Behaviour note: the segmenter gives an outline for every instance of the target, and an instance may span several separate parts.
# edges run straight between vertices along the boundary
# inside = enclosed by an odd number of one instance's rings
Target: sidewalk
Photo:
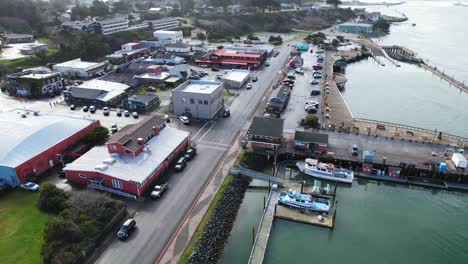
[[[173,236],[164,249],[156,263],[177,263],[183,252],[196,230],[210,205],[211,202],[235,161],[241,150],[239,143],[238,145],[239,136],[233,144],[211,176],[207,184],[194,203]]]

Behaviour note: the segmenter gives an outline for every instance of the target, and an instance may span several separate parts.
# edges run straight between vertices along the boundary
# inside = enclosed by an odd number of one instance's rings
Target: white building
[[[86,78],[91,77],[95,75],[100,73],[105,72],[110,65],[107,61],[98,63],[96,62],[90,62],[82,61],[80,58],[54,65],[53,69],[65,75],[72,75],[77,77]]]
[[[221,78],[221,81],[225,84],[226,88],[231,89],[240,89],[250,78],[250,72],[249,70],[245,70],[233,69]]]
[[[94,105],[98,107],[109,106],[115,106],[119,105],[121,100],[125,98],[126,92],[130,87],[127,85],[122,83],[106,81],[95,79],[86,81],[79,85],[70,87],[67,92],[64,92],[65,99],[68,104],[85,105]]]
[[[101,34],[106,35],[114,33],[123,31],[127,31],[129,27],[129,23],[128,19],[119,18],[115,18],[113,19],[109,19],[98,21],[98,22],[101,26]]]
[[[177,28],[179,24],[178,20],[175,18],[163,18],[165,19],[151,20],[147,20],[143,22],[149,24],[153,30],[169,30]]]
[[[154,37],[163,42],[163,44],[172,44],[182,42],[183,36],[183,32],[181,31],[172,31],[162,30],[158,30],[153,33],[153,35]]]
[[[181,43],[170,44],[165,47],[165,49],[167,52],[178,53],[188,53],[192,51],[192,46],[188,44],[183,43],[179,42]]]
[[[185,115],[189,117],[204,119],[211,119],[222,110],[224,103],[224,88],[222,82],[197,80],[196,80],[189,80],[172,90],[172,109],[174,114],[179,115]]]

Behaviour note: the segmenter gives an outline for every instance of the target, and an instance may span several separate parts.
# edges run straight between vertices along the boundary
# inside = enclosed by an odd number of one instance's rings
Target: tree
[[[112,11],[115,13],[122,12],[126,12],[131,10],[132,8],[132,4],[128,1],[130,0],[121,0],[117,2],[113,2],[112,7]]]
[[[179,5],[182,13],[185,14],[194,8],[195,4],[194,0],[179,0]]]
[[[319,121],[317,116],[312,114],[308,114],[302,121],[301,119],[301,125],[304,126],[313,127],[317,127],[319,125]]]
[[[106,127],[101,126],[95,127],[92,131],[85,135],[84,139],[82,140],[86,143],[93,144],[97,144],[104,143],[107,139],[109,136],[109,131]]]
[[[275,36],[271,35],[268,40],[268,42],[274,45],[282,45],[283,41],[282,37],[278,35],[279,36]]]
[[[343,3],[339,0],[326,0],[326,3],[330,5],[334,8],[338,8],[339,5]]]
[[[226,12],[226,8],[228,5],[232,5],[233,1],[234,0],[210,0],[210,2],[213,6],[217,7],[221,7],[223,8],[223,12]]]
[[[85,6],[79,5],[77,5],[71,9],[72,13],[71,14],[71,19],[74,20],[81,20],[85,18],[90,15],[90,13],[89,9]]]
[[[110,14],[109,6],[104,2],[99,0],[94,0],[92,5],[89,9],[89,14],[94,17],[102,17],[106,16]]]
[[[259,38],[258,37],[251,34],[250,33],[247,37],[248,40],[252,40],[259,41]]]
[[[206,40],[206,35],[203,33],[198,33],[196,37],[197,37],[197,39],[201,40],[203,45],[204,45],[204,41]]]
[[[45,183],[41,185],[40,193],[38,201],[38,208],[44,212],[57,214],[67,207],[69,195],[62,190],[58,188],[54,185],[50,183]]]
[[[265,12],[266,9],[274,7],[278,7],[280,5],[279,1],[271,0],[250,0],[249,2],[251,6],[259,8],[263,11],[261,12]]]
[[[35,54],[35,55],[41,63],[42,64],[46,64],[48,61],[47,51],[43,50]]]

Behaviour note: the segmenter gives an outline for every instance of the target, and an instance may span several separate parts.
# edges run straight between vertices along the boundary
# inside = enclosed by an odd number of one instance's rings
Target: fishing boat
[[[327,199],[322,199],[314,197],[308,194],[303,194],[290,190],[287,192],[281,192],[278,199],[278,203],[283,205],[302,210],[306,210],[311,211],[323,213],[328,213],[330,209],[330,201]]]
[[[353,171],[341,168],[337,168],[331,163],[322,163],[315,159],[308,158],[303,162],[299,162],[296,164],[300,171],[306,174],[317,178],[334,181],[348,183],[353,183],[354,175]]]

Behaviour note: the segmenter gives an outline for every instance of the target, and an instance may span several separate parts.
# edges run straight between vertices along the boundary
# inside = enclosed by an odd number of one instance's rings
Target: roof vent
[[[143,138],[139,138],[138,137],[137,142],[139,145],[143,145],[144,143],[144,139]]]
[[[27,117],[26,114],[22,113],[24,114],[21,114],[22,119],[23,118],[26,118]]]
[[[100,164],[96,166],[95,169],[101,171],[105,171],[108,167],[108,166],[104,164]]]
[[[107,159],[106,158],[103,162],[103,163],[108,165],[112,165],[117,161],[115,159],[111,158]]]

